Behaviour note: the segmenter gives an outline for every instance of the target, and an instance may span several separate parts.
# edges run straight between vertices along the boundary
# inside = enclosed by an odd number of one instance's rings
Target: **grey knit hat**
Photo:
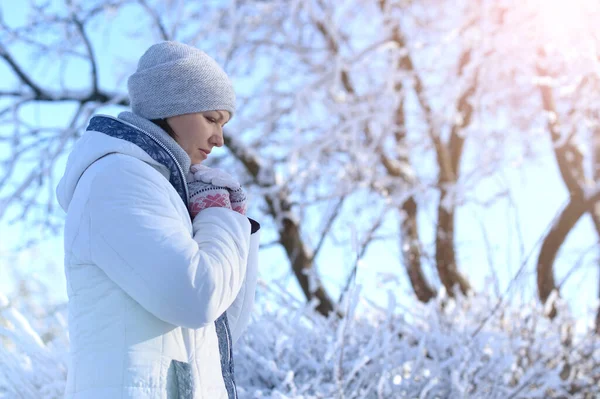
[[[152,45],[140,58],[136,72],[128,78],[128,89],[133,113],[148,119],[156,119],[191,113],[218,110],[226,110],[233,116],[235,109],[235,94],[231,83],[227,75],[215,60],[199,49],[185,44],[171,41],[166,41]]]

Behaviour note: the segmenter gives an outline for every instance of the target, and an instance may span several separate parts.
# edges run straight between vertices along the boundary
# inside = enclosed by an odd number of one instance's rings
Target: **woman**
[[[201,165],[213,148],[223,146],[222,129],[235,112],[235,95],[228,77],[215,61],[200,50],[177,42],[161,42],[150,47],[139,60],[137,71],[127,80],[132,112],[121,113],[118,118],[95,116],[69,156],[65,173],[57,188],[58,201],[67,213],[64,237],[65,267],[69,300],[69,330],[71,345],[65,398],[73,399],[114,398],[237,398],[231,349],[248,322],[254,298],[257,273],[258,223],[245,217],[245,195],[237,182],[224,172]]]

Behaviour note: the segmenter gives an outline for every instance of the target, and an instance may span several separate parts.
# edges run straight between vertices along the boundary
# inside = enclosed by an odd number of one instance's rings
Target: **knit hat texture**
[[[136,114],[147,119],[158,119],[190,113],[219,110],[226,110],[233,116],[235,109],[235,95],[232,84],[227,75],[215,60],[199,49],[185,44],[171,41],[165,41],[153,45],[143,54],[138,63],[137,71],[128,78],[128,88],[132,111]]]

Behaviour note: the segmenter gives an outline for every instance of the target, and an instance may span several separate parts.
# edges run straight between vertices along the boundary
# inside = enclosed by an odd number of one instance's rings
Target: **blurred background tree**
[[[25,225],[37,239],[60,234],[64,214],[54,201],[54,190],[69,151],[95,112],[115,113],[128,107],[126,80],[144,49],[157,40],[178,40],[203,49],[218,60],[232,77],[238,93],[239,111],[226,133],[226,148],[210,164],[236,172],[253,197],[253,213],[265,226],[263,252],[284,259],[306,301],[318,300],[317,311],[326,316],[337,307],[370,247],[377,251],[377,263],[401,264],[395,274],[405,276],[416,299],[427,303],[442,289],[451,295],[489,289],[481,275],[493,275],[492,286],[499,300],[511,298],[517,281],[545,302],[553,291],[559,292],[575,273],[585,272],[585,279],[598,281],[598,236],[600,229],[597,185],[600,172],[598,128],[600,105],[598,98],[600,45],[599,6],[592,0],[581,0],[569,5],[557,0],[397,1],[251,0],[193,2],[173,1],[68,1],[31,1],[23,18],[15,18],[6,10],[17,6],[2,2],[0,26],[0,221]],[[590,240],[573,247],[575,261],[568,257],[560,271],[554,267],[567,236],[577,225]],[[340,281],[324,283],[322,273],[336,269]],[[535,177],[527,184],[516,184],[526,175]],[[332,256],[327,248],[336,248],[344,257]],[[547,173],[541,181],[539,167]],[[588,283],[586,291],[598,290]],[[530,205],[521,204],[524,194]]]

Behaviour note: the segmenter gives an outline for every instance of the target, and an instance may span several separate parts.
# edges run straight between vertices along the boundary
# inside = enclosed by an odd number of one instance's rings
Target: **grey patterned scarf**
[[[171,151],[186,174],[189,172],[191,165],[191,161],[187,153],[183,149],[168,133],[151,121],[135,114],[127,111],[119,114],[118,118],[139,128],[150,134],[154,138],[159,141]]]

